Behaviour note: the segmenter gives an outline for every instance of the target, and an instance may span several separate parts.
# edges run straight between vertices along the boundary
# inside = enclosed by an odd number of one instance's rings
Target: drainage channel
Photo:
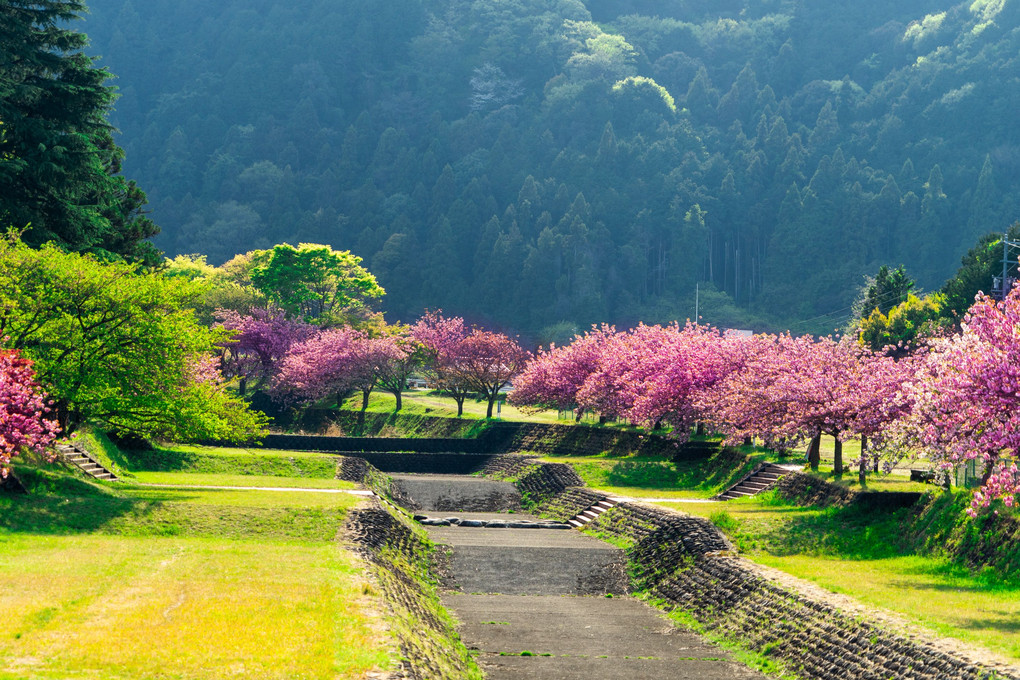
[[[442,571],[443,603],[460,622],[460,634],[468,647],[478,652],[477,660],[489,679],[586,680],[593,678],[663,679],[698,678],[707,680],[762,678],[760,674],[732,660],[725,651],[674,625],[657,610],[629,596],[625,556],[621,550],[580,531],[538,526],[544,521],[522,511],[520,495],[512,484],[456,475],[392,475],[411,509],[429,517],[457,519],[443,526],[424,526],[445,557]]]

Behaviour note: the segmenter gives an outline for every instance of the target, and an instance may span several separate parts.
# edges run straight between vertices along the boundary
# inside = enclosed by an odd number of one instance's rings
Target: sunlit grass
[[[453,399],[425,390],[408,390],[402,393],[402,413],[446,417],[456,417],[457,407]],[[497,405],[493,406],[493,417],[498,417],[503,420],[514,421],[569,424],[573,423],[573,419],[560,419],[557,411],[542,410],[535,412],[526,411],[504,402],[497,413]],[[372,393],[368,407],[369,412],[392,413],[395,407],[395,397],[391,394],[377,391]],[[470,419],[481,419],[485,417],[488,401],[469,398],[464,401],[464,412],[462,417]],[[345,401],[344,408],[350,410],[361,410],[361,396],[354,396]]]
[[[961,569],[937,559],[918,556],[904,556],[881,559],[847,561],[832,557],[799,555],[777,556],[756,552],[754,560],[817,584],[830,591],[849,595],[864,603],[888,609],[941,634],[980,645],[1020,662],[1020,584],[995,586],[986,578],[972,576]]]
[[[5,615],[0,640],[0,678],[302,678],[361,678],[368,670],[388,665],[387,643],[371,611],[379,605],[363,595],[361,568],[351,556],[332,543],[88,535],[50,536],[0,534],[0,609]]]
[[[303,477],[263,476],[228,474],[210,474],[179,472],[160,472],[138,471],[133,474],[133,480],[140,483],[180,485],[227,486],[332,489],[352,489],[356,487],[355,483],[334,479]]]
[[[989,573],[973,573],[940,557],[910,554],[902,535],[905,511],[869,513],[853,509],[799,507],[783,504],[773,494],[762,497],[710,504],[672,502],[661,505],[708,518],[723,530],[747,558],[812,582],[830,591],[845,594],[866,604],[889,609],[910,621],[946,636],[961,639],[1020,661],[1020,582],[1006,582]]]

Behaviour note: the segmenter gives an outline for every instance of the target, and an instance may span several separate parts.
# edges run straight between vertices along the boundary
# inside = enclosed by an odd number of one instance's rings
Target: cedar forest
[[[702,318],[714,325],[824,333],[845,325],[866,276],[902,264],[923,290],[937,290],[981,235],[1003,231],[1014,221],[1020,193],[1020,141],[1013,117],[1020,108],[1020,6],[1003,0],[824,3],[677,0],[643,1],[427,0],[331,1],[92,0],[84,29],[120,91],[111,119],[126,152],[124,172],[148,192],[150,216],[163,229],[153,242],[168,254],[201,253],[217,266],[242,251],[288,242],[325,243],[357,254],[387,292],[382,306],[389,318],[412,321],[428,306],[520,333],[534,341],[563,341],[596,322],[659,323],[694,317],[696,285]]]

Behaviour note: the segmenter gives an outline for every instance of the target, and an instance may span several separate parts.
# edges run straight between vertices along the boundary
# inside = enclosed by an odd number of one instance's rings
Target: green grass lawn
[[[672,502],[661,505],[710,519],[726,533],[746,558],[815,583],[829,591],[846,594],[864,603],[893,611],[910,621],[947,636],[965,640],[1020,662],[1020,579],[1005,580],[990,572],[973,573],[940,557],[916,554],[902,528],[908,524],[907,509],[880,514],[847,508],[808,508],[782,504],[772,493],[761,497],[714,504]]]
[[[357,499],[347,494],[276,491],[149,488],[95,484],[58,471],[17,469],[34,493],[27,496],[0,496],[0,611],[5,612],[0,638],[0,678],[175,678],[203,680],[225,678],[358,678],[392,663],[393,643],[380,624],[380,604],[366,578],[362,561],[336,543],[338,528]]]
[[[457,407],[453,399],[425,390],[408,390],[401,393],[402,413],[446,417],[456,417]],[[536,412],[526,411],[504,402],[500,410],[499,417],[504,420],[549,423],[572,423],[573,419],[559,419],[557,411],[540,410]],[[395,407],[395,397],[390,393],[375,391],[370,395],[368,412],[391,413]],[[484,419],[488,401],[468,398],[464,403],[464,412],[462,417],[469,419]],[[344,403],[344,409],[356,411],[361,409],[361,395],[348,398]],[[496,405],[492,413],[496,418]]]
[[[352,489],[357,486],[353,483],[341,480],[307,477],[300,478],[280,476],[259,476],[239,474],[209,474],[182,472],[160,472],[138,471],[133,473],[131,479],[139,483],[152,484],[222,486],[269,487],[323,489]]]
[[[761,461],[778,459],[773,453],[746,447],[739,450],[748,457],[743,463],[735,465],[731,457],[715,456],[703,461],[673,461],[663,456],[543,456],[544,461],[570,464],[576,470],[588,486],[608,493],[639,498],[675,498],[702,499],[711,498],[737,481]]]

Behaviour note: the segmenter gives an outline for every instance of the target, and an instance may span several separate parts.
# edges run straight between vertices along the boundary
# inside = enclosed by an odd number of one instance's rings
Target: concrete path
[[[731,660],[728,654],[689,631],[675,627],[662,613],[627,595],[628,582],[623,551],[576,530],[490,528],[451,526],[427,528],[433,541],[446,549],[446,567],[441,577],[445,591],[443,603],[461,623],[459,632],[490,680],[577,680],[616,679],[651,680],[694,679],[711,680],[759,678],[763,676]],[[495,498],[502,507],[508,497],[507,485],[471,477],[398,475],[398,484],[422,509],[466,519],[538,519],[522,512],[479,512],[483,498]]]

